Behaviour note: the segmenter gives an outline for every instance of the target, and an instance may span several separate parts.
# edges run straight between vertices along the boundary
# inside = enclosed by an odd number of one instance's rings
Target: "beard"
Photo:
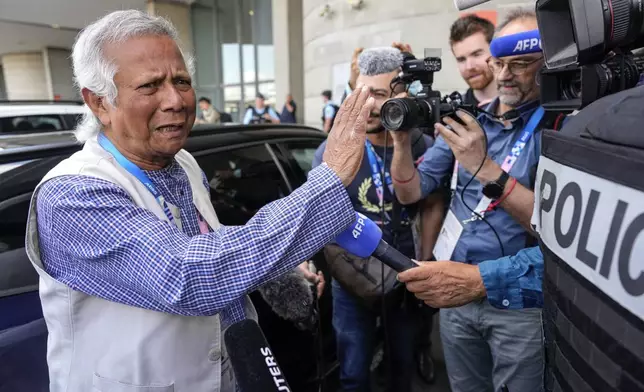
[[[463,76],[465,80],[469,87],[475,90],[479,90],[483,89],[493,82],[494,76],[489,69],[483,69],[479,70],[474,70],[470,72]]]
[[[367,123],[367,133],[378,133],[384,130],[384,128],[380,119],[380,112],[371,112]]]
[[[499,99],[502,103],[511,107],[516,107],[526,102],[528,97],[529,97],[536,87],[533,83],[529,84],[523,84],[513,81],[499,81],[497,86]]]

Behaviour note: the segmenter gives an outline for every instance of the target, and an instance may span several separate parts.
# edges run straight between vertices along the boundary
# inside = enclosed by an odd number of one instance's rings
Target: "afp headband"
[[[511,56],[522,55],[533,53],[542,52],[541,41],[539,32],[537,29],[529,31],[501,37],[494,38],[490,45],[490,50],[493,57],[500,58]]]

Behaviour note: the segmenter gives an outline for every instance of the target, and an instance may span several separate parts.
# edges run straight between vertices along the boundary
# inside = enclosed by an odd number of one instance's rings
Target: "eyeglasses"
[[[530,65],[535,63],[544,57],[542,56],[531,61],[515,61],[505,62],[494,57],[490,57],[487,61],[488,66],[491,71],[495,74],[499,73],[504,69],[507,64],[508,70],[512,75],[516,76],[520,76],[524,74],[527,70]]]

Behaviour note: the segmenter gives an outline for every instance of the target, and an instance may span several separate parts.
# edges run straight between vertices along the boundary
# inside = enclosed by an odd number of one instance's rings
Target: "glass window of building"
[[[192,5],[193,38],[196,55],[196,69],[195,88],[198,96],[206,96],[212,100],[216,108],[230,113],[234,121],[241,121],[241,117],[249,105],[253,105],[257,91],[266,97],[267,103],[274,106],[276,100],[274,66],[274,53],[272,31],[272,0],[196,0]]]

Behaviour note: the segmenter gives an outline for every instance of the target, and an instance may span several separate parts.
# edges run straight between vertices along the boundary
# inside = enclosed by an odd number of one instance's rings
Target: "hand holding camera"
[[[436,123],[434,127],[443,138],[453,152],[456,159],[462,167],[470,173],[474,174],[485,160],[485,163],[479,172],[478,177],[488,177],[485,172],[493,171],[494,166],[498,167],[497,173],[492,173],[492,179],[497,178],[500,172],[500,167],[487,156],[487,145],[484,132],[477,120],[470,114],[462,110],[457,110],[456,115],[460,122],[448,116],[443,118],[444,125],[440,123]]]

